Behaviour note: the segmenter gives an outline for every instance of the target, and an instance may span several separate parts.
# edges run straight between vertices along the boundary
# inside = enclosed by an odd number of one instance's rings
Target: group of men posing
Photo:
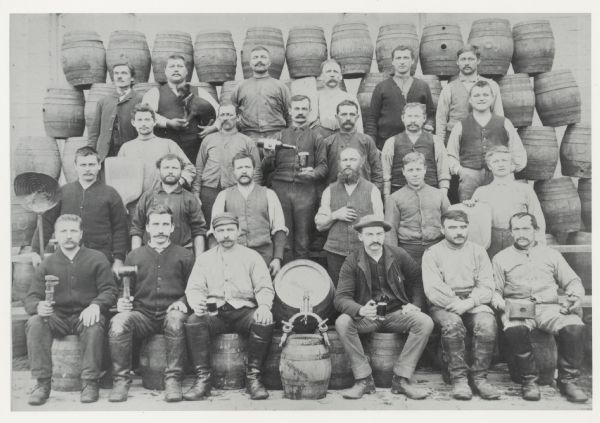
[[[170,56],[166,68],[167,83],[140,98],[131,88],[133,68],[126,63],[112,67],[116,93],[99,100],[89,146],[77,150],[75,161],[79,179],[61,187],[59,205],[45,214],[48,239],[53,227],[59,249],[41,261],[24,303],[31,316],[27,324],[27,340],[32,372],[37,381],[28,402],[33,405],[45,404],[50,392],[52,338],[72,333],[79,334],[82,347],[82,402],[97,402],[103,342],[107,332],[114,380],[109,402],[126,401],[131,380],[133,339],[163,332],[167,342],[166,401],[199,400],[211,392],[210,344],[215,335],[232,330],[249,337],[245,387],[253,400],[268,398],[260,376],[274,328],[272,279],[286,261],[308,257],[313,227],[324,233],[328,270],[335,285],[336,327],[352,367],[356,383],[342,395],[354,399],[375,391],[371,370],[358,335],[376,331],[409,333],[394,369],[392,391],[414,399],[425,398],[429,392],[409,382],[435,324],[441,328],[441,343],[456,399],[470,399],[474,391],[486,400],[500,398],[500,393],[486,379],[497,337],[496,311],[501,317],[504,337],[521,375],[523,399],[538,401],[537,372],[529,334],[534,327],[558,336],[558,386],[569,401],[587,401],[586,393],[576,385],[582,358],[583,323],[577,314],[584,292],[581,282],[559,253],[544,245],[544,221],[538,200],[530,186],[515,180],[513,174],[526,165],[526,154],[513,125],[503,117],[497,84],[476,74],[479,55],[476,47],[466,45],[458,54],[459,76],[442,90],[434,123],[429,87],[409,74],[414,52],[401,45],[391,53],[395,74],[376,87],[364,134],[356,130],[360,115],[356,100],[339,88],[341,69],[333,59],[323,63],[317,106],[306,95],[291,96],[285,84],[269,76],[269,51],[257,46],[251,54],[252,77],[240,83],[231,96],[231,104],[218,105],[199,87],[192,90],[193,107],[204,112],[189,118],[180,88],[187,74],[182,57]],[[117,191],[98,178],[104,158],[116,155],[144,163],[144,192],[129,217]],[[483,205],[491,209],[492,231],[481,245],[467,238],[471,209]],[[128,298],[119,293],[117,277],[123,266],[137,266],[137,274]],[[196,378],[189,391],[182,393],[183,359],[189,350]],[[507,303],[535,302],[535,315],[516,319]],[[458,195],[462,204],[454,211],[447,197],[451,174],[459,177]],[[53,303],[44,299],[46,275],[59,277]],[[472,332],[472,365],[465,363],[465,332]],[[386,315],[377,317],[376,301],[387,297]],[[558,304],[559,287],[569,296],[568,306]],[[312,107],[318,107],[319,120],[307,122]],[[108,321],[109,309],[116,304],[116,314]]]

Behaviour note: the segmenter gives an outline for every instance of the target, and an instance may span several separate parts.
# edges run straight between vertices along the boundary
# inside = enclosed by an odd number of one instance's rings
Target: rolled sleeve
[[[438,187],[448,189],[450,184],[450,168],[448,156],[446,149],[443,144],[438,137],[434,137],[434,150],[438,182]]]
[[[270,189],[267,189],[267,200],[268,212],[271,229],[271,234],[273,235],[277,232],[281,231],[288,235],[289,231],[285,224],[285,219],[282,207],[278,197],[275,192]]]
[[[450,173],[453,175],[458,175],[462,166],[460,164],[460,143],[462,135],[462,126],[461,122],[457,122],[454,126],[451,132],[448,140],[447,149],[448,161]]]
[[[391,181],[391,177],[393,161],[394,154],[395,148],[395,137],[391,137],[385,142],[383,147],[381,151],[381,164],[383,177],[383,181],[387,182]]]
[[[330,188],[326,187],[322,194],[321,200],[321,204],[314,219],[317,230],[321,232],[328,230],[333,224],[332,213],[330,206]]]
[[[512,159],[513,164],[515,168],[514,172],[518,172],[525,168],[527,161],[527,154],[522,143],[521,139],[513,125],[509,119],[505,119],[504,127],[508,134],[509,138],[509,149],[511,153]]]
[[[265,306],[271,309],[272,307],[274,296],[274,292],[273,285],[268,268],[263,259],[257,252],[251,271],[251,278],[256,300],[259,306]]]

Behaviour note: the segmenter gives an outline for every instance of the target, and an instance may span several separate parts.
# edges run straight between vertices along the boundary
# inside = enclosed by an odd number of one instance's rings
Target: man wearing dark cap
[[[334,306],[341,315],[336,321],[335,326],[350,362],[355,379],[355,386],[343,392],[343,397],[349,399],[359,399],[365,394],[375,393],[375,388],[371,368],[360,341],[359,334],[376,332],[409,333],[401,354],[394,365],[391,393],[403,394],[412,399],[422,399],[428,396],[428,391],[413,385],[410,381],[433,328],[433,323],[430,317],[420,311],[424,300],[424,296],[420,268],[412,258],[401,248],[384,245],[385,233],[392,228],[387,222],[373,215],[366,215],[354,227],[359,233],[359,238],[363,246],[349,255],[341,268],[337,289],[334,300]],[[384,311],[381,303],[387,303]]]
[[[212,224],[214,230],[213,234],[218,243],[217,247],[209,250],[198,256],[186,289],[187,300],[194,312],[188,319],[185,326],[196,379],[190,390],[183,395],[186,400],[199,400],[210,393],[211,385],[210,344],[216,335],[232,331],[249,337],[246,370],[246,390],[252,399],[265,399],[269,396],[261,380],[261,373],[266,356],[270,346],[274,324],[271,311],[274,295],[273,284],[266,264],[258,252],[237,243],[239,228],[238,218],[233,214],[226,212],[214,216]]]

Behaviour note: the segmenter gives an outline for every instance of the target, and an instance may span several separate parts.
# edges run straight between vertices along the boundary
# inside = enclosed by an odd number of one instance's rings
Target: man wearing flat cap
[[[412,399],[423,399],[428,395],[427,391],[412,384],[410,380],[426,345],[433,327],[433,323],[430,317],[420,311],[424,301],[424,295],[420,267],[403,249],[384,244],[385,233],[391,229],[391,224],[373,215],[366,215],[354,226],[363,245],[349,255],[342,266],[333,305],[341,314],[336,321],[335,326],[350,362],[356,383],[343,393],[343,397],[349,399],[359,399],[365,394],[375,393],[375,389],[372,371],[358,335],[375,332],[409,333],[404,346],[394,365],[391,393],[402,394]]]
[[[210,393],[211,385],[210,347],[212,339],[218,334],[233,331],[245,336],[249,336],[246,370],[246,389],[252,399],[265,399],[269,396],[261,381],[261,373],[266,356],[270,346],[274,324],[271,311],[274,295],[274,289],[267,265],[259,253],[238,243],[239,226],[238,217],[231,213],[226,212],[212,216],[213,234],[219,245],[198,256],[187,285],[186,294],[187,300],[194,313],[189,317],[185,326],[188,342],[188,349],[191,353],[196,379],[190,390],[183,395],[186,400],[199,400]]]

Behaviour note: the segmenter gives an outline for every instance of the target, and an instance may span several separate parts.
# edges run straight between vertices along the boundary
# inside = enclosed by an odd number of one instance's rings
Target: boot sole
[[[343,395],[341,396],[346,399],[356,400],[362,398],[362,396],[360,397],[351,397]],[[377,392],[374,390],[369,390],[371,391],[366,391],[363,393],[363,397],[365,394],[368,395],[373,394]]]

